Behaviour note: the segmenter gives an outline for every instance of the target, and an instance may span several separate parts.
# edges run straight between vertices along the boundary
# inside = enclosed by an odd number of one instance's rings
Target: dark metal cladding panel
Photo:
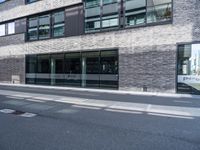
[[[81,35],[84,34],[84,25],[85,27],[84,22],[84,6],[82,5],[80,6],[79,7],[79,32]]]
[[[74,36],[83,34],[84,27],[83,18],[83,6],[79,6],[81,5],[77,6],[76,6],[69,8],[66,9],[65,18],[66,16],[66,36]]]
[[[21,18],[23,19],[15,20],[15,30],[16,34],[21,33],[25,33],[26,31],[26,18]]]

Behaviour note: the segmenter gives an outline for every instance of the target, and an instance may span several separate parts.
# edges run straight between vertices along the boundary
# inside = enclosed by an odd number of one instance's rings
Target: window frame
[[[8,1],[10,0],[3,0],[5,1],[0,1],[0,5]]]
[[[54,11],[50,11],[43,13],[39,13],[41,14],[34,15],[27,17],[26,30],[26,42],[38,41],[52,39],[58,38],[62,38],[66,36],[66,25],[65,8],[62,8]],[[64,35],[62,36],[54,37],[53,34],[53,24],[54,26],[53,19],[53,15],[54,13],[58,13],[59,12],[64,12]],[[45,16],[48,15],[50,16],[50,25],[49,23],[50,36],[47,38],[39,39],[39,18],[43,16]],[[29,21],[30,19],[34,19],[32,18],[37,18],[37,39],[31,40],[29,38],[29,28],[30,30],[29,23],[30,25]]]
[[[126,9],[125,8],[126,0],[118,0],[119,6],[120,7],[119,10],[120,14],[119,12],[119,28],[111,28],[103,29],[103,31],[100,27],[100,30],[97,31],[93,30],[90,32],[89,33],[86,29],[86,24],[84,27],[84,33],[87,34],[88,34],[94,33],[101,32],[99,33],[109,31],[124,30],[134,28],[144,27],[160,25],[171,24],[173,23],[174,5],[174,0],[170,0],[172,1],[169,3],[167,3],[171,5],[171,16],[169,20],[153,22],[151,23],[147,23],[147,1],[149,0],[146,0],[146,6],[145,11],[146,9],[145,16],[145,23],[143,24],[134,25],[130,26],[126,26],[126,22],[125,18],[126,20],[125,13]],[[85,4],[85,0],[83,0],[84,9],[84,13],[85,15],[86,8]],[[84,23],[85,25],[85,20],[86,18],[84,15]],[[100,23],[102,20],[102,18],[100,18]],[[109,5],[110,3],[106,4],[104,5]]]
[[[51,14],[51,23],[50,21],[51,26],[51,30],[52,36],[51,34],[52,38],[57,38],[64,37],[66,34],[66,21],[65,12],[65,8],[63,11],[61,10],[53,11]],[[64,34],[61,36],[54,36],[54,25],[58,25],[59,24],[64,24]],[[58,13],[61,12],[65,13],[64,14],[64,19],[63,17],[64,20],[62,22],[56,23],[55,22],[54,14]]]
[[[190,42],[182,42],[176,43],[176,56],[175,54],[176,61],[176,65],[175,69],[176,67],[175,74],[175,91],[177,94],[181,94],[181,92],[177,89],[179,88],[178,83],[179,83],[178,80],[179,71],[178,73],[179,69],[179,61],[178,63],[179,57],[179,48],[182,46],[186,46],[187,45],[191,46],[195,44],[200,44],[200,41],[194,41]],[[193,93],[195,95],[199,95],[200,93],[199,94]]]
[[[9,21],[2,23],[0,23],[0,27],[2,25],[4,25],[4,30],[5,28],[4,32],[5,31],[4,33],[6,34],[0,36],[1,37],[13,35],[17,34],[16,31],[16,24],[15,20],[11,20],[13,21]],[[14,23],[14,33],[9,33],[9,25],[10,23]]]
[[[31,2],[28,1],[30,0],[25,0],[25,4],[27,4],[25,5],[35,3],[39,1],[41,0],[35,0]]]

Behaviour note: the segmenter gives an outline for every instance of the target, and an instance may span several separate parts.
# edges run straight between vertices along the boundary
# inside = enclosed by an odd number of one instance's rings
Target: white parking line
[[[72,105],[72,107],[80,108],[89,109],[100,110],[102,108],[96,107],[92,107],[80,105]]]
[[[189,104],[193,102],[187,101],[175,100],[174,101],[174,102],[179,103],[184,103]]]
[[[132,111],[123,110],[115,109],[105,109],[106,111],[115,112],[125,113],[138,114],[142,114],[142,112]]]
[[[193,117],[185,116],[172,115],[166,114],[152,113],[146,113],[149,115],[158,116],[165,117],[174,118],[187,119],[195,119]]]
[[[10,114],[15,112],[15,110],[9,109],[4,109],[0,110],[1,114],[2,113]]]
[[[37,116],[37,114],[27,112],[19,111],[11,109],[1,109],[0,112],[3,113],[8,114],[12,114],[18,116],[25,117],[29,118]]]
[[[7,98],[16,99],[20,99],[20,100],[25,98],[20,97],[10,96],[6,96]]]
[[[26,100],[34,102],[39,102],[43,103],[46,102],[41,100],[35,99],[26,99]]]
[[[27,112],[18,116],[30,118],[33,117],[38,116],[36,114],[32,113],[27,113]]]

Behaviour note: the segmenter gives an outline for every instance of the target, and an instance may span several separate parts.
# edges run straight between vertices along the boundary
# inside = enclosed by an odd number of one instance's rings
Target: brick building
[[[177,93],[186,93],[199,94],[200,88],[200,42],[200,6],[200,0],[84,0],[0,0],[0,82],[19,83],[48,85],[99,88],[106,88],[139,91]]]

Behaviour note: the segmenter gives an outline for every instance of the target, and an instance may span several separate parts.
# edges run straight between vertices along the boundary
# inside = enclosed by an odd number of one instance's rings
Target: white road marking
[[[52,98],[42,97],[33,97],[33,99],[36,99],[49,101],[54,100]]]
[[[112,105],[107,108],[116,109],[124,110],[135,111],[145,111],[145,108],[144,107],[140,107],[128,106],[122,106],[116,105]]]
[[[193,102],[187,101],[174,100],[174,102],[179,103],[184,103],[189,104]]]
[[[1,114],[2,113],[10,114],[15,112],[15,110],[9,109],[4,109],[0,110]]]
[[[72,105],[72,107],[80,108],[89,109],[100,110],[102,108],[96,107],[92,107],[79,105]]]
[[[16,99],[25,99],[21,97],[10,96],[6,96],[7,98]]]
[[[85,101],[87,102],[82,102],[77,104],[87,106],[98,107],[106,107],[108,105],[102,104],[101,104],[89,102]]]
[[[35,99],[26,99],[26,100],[34,102],[39,102],[43,103],[46,102],[41,100]]]
[[[13,97],[26,98],[30,98],[32,96],[18,94],[16,95],[12,95]]]
[[[185,116],[172,115],[166,114],[152,113],[148,113],[146,114],[156,116],[167,117],[174,118],[187,119],[195,119],[193,117]]]
[[[123,110],[115,109],[105,109],[106,111],[115,112],[125,113],[138,114],[142,114],[142,112],[132,111]]]
[[[199,117],[200,117],[200,108],[195,107],[171,106],[162,105],[148,104],[137,103],[127,102],[120,102],[106,101],[99,99],[100,100],[90,99],[77,98],[71,97],[59,96],[51,95],[51,98],[49,95],[23,92],[16,92],[5,90],[0,90],[0,94],[3,95],[10,97],[15,99],[23,97],[25,94],[27,98],[28,94],[31,98],[29,99],[33,99],[38,98],[39,101],[45,100],[49,100],[67,103],[72,105],[76,105],[76,107],[83,108],[83,107],[89,109],[113,109],[125,111],[136,111],[155,114],[163,114],[175,116]],[[46,107],[38,105],[37,106],[31,105],[30,107],[36,109],[40,109],[42,110]],[[191,103],[188,101],[184,101],[180,99],[181,100],[175,100],[175,102],[184,103]],[[14,97],[14,96],[18,96],[19,97]]]
[[[37,116],[37,114],[31,113],[26,112],[26,113],[20,115],[18,116],[30,118],[33,117]]]

